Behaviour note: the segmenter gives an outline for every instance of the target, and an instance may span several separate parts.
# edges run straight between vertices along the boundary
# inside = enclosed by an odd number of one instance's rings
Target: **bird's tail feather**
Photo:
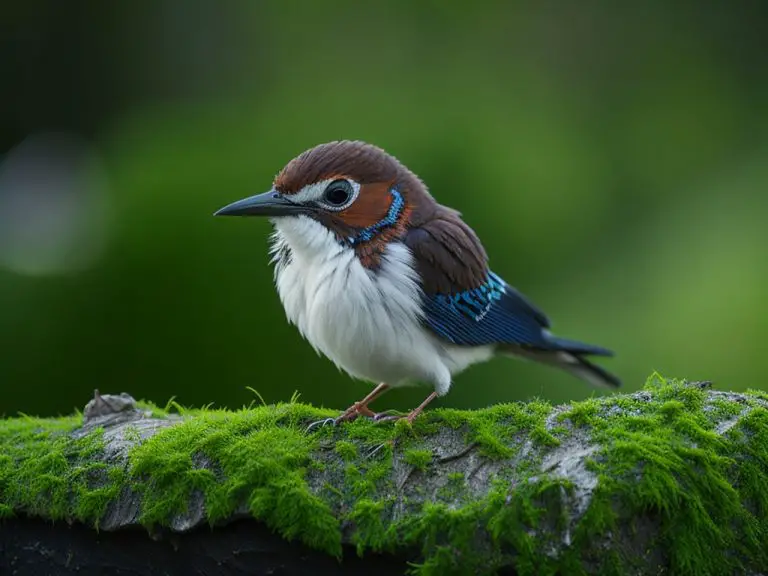
[[[597,387],[614,389],[621,386],[621,381],[618,377],[584,357],[588,355],[607,356],[614,355],[611,351],[604,348],[552,336],[550,340],[552,349],[541,349],[514,347],[505,348],[504,352],[561,369],[590,384]]]
[[[547,339],[554,349],[567,352],[578,355],[592,355],[609,357],[615,355],[612,351],[605,348],[551,335],[549,335]]]
[[[616,375],[580,356],[572,356],[577,360],[578,364],[569,364],[560,366],[565,370],[595,386],[605,388],[615,389],[621,387],[621,381]]]

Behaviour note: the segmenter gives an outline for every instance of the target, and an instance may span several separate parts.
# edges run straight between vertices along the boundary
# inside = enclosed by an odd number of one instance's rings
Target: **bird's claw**
[[[337,419],[331,418],[325,418],[312,423],[306,428],[305,433],[310,433],[313,429],[317,428],[321,428],[329,424],[333,424],[334,426],[338,424]]]
[[[357,408],[353,411],[347,410],[338,417],[336,418],[327,418],[312,423],[307,427],[306,432],[308,433],[317,427],[323,427],[330,424],[337,427],[341,423],[354,420],[362,416],[375,420],[376,414],[366,409],[368,413],[363,410]]]
[[[401,415],[378,415],[374,418],[374,422],[378,424],[378,423],[393,422],[405,418],[405,416]]]
[[[373,421],[376,423],[396,421],[401,419],[407,417],[407,414],[398,413],[394,410],[388,410],[383,412],[378,413],[373,417]]]
[[[373,448],[366,453],[365,458],[368,459],[373,458],[377,454],[383,449],[388,446],[394,448],[395,444],[395,440],[390,440],[380,444],[374,448]]]
[[[369,418],[375,421],[379,415],[370,410],[367,405],[361,402],[356,402],[351,407],[346,410],[337,418],[328,418],[312,423],[306,430],[307,433],[318,426],[322,427],[328,424],[332,424],[336,426],[342,422],[354,420],[361,416]]]

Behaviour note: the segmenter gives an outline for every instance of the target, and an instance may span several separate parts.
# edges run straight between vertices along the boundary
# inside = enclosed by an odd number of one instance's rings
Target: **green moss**
[[[726,401],[725,399],[717,398],[710,403],[710,409],[714,412],[713,417],[719,419],[725,419],[738,416],[745,407],[739,403]]]
[[[13,510],[11,506],[6,504],[0,504],[0,520],[13,517],[14,513]]]
[[[311,546],[338,556],[341,550],[339,526],[328,505],[310,491],[304,477],[314,443],[301,428],[291,424],[302,423],[313,410],[300,405],[282,405],[275,408],[267,406],[239,412],[210,411],[163,431],[149,441],[136,447],[130,455],[132,477],[143,480],[136,485],[143,497],[141,521],[146,525],[163,524],[176,514],[183,514],[193,490],[203,493],[211,523],[231,515],[244,499],[254,517],[260,519],[287,539],[297,538]],[[197,462],[201,457],[215,461],[221,471],[221,479],[211,470],[201,468]]]
[[[548,547],[550,538],[543,534],[534,532],[545,520],[545,514],[555,512],[555,524],[560,524],[564,517],[563,495],[571,491],[567,481],[560,479],[546,479],[536,482],[524,482],[511,491],[500,483],[490,494],[485,506],[488,529],[495,543],[501,547],[508,547],[515,551],[516,559],[515,568],[517,574],[524,575],[552,574],[556,573],[557,563],[555,559],[542,552]]]
[[[405,462],[419,470],[424,471],[431,462],[433,457],[431,450],[424,450],[412,449],[406,451],[404,456]]]
[[[136,402],[136,408],[150,413],[152,418],[163,419],[167,417],[171,409],[178,406],[177,413],[185,411],[184,409],[177,404],[173,398],[172,398],[163,409],[153,403],[141,400]]]
[[[88,462],[89,457],[103,449],[102,430],[97,430],[83,438],[72,441],[67,435],[79,425],[80,419],[75,417],[50,420],[22,417],[5,421],[0,429],[0,507],[13,510],[22,507],[30,513],[55,519],[72,518],[96,525],[103,514],[109,501],[117,495],[117,485],[109,483],[109,472],[105,464]],[[105,477],[109,486],[103,486]]]
[[[417,542],[421,544],[423,556],[427,559],[422,563],[414,565],[414,571],[426,576],[461,573],[465,574],[480,573],[488,568],[479,564],[481,555],[474,554],[472,546],[477,529],[480,525],[481,507],[476,503],[470,504],[462,508],[454,509],[442,503],[424,502],[419,514],[412,516],[405,521],[400,529],[403,540],[409,542]]]
[[[438,489],[437,496],[439,500],[443,501],[464,502],[467,498],[467,486],[464,473],[460,472],[455,472],[447,474],[446,483]]]
[[[424,557],[411,571],[420,574],[488,573],[513,557],[517,574],[583,573],[586,562],[607,574],[627,573],[632,567],[660,561],[675,574],[736,573],[768,561],[763,543],[768,539],[768,413],[759,394],[749,394],[746,403],[708,397],[705,390],[655,376],[641,393],[576,402],[549,423],[552,407],[544,402],[502,404],[478,411],[432,410],[410,425],[378,425],[363,419],[306,435],[306,423],[334,413],[295,403],[258,407],[240,411],[192,410],[169,406],[184,419],[144,441],[130,428],[125,435],[137,442],[124,462],[91,463],[89,457],[104,450],[104,434],[98,429],[75,441],[69,434],[80,425],[80,417],[45,420],[21,417],[0,424],[0,519],[22,512],[54,519],[76,519],[96,526],[112,501],[126,488],[135,491],[141,499],[141,522],[146,526],[165,525],[184,513],[193,493],[202,496],[210,523],[227,517],[245,502],[251,513],[287,539],[296,539],[337,557],[341,552],[341,525],[349,525],[358,554],[416,547]],[[467,479],[461,471],[448,474],[431,503],[417,500],[430,497],[422,485],[412,481],[401,495],[391,473],[395,451],[414,469],[423,470],[437,462],[424,446],[425,440],[449,426],[489,460],[506,459],[487,495],[469,494]],[[570,434],[589,434],[597,449],[588,466],[598,477],[598,486],[582,518],[566,527],[567,506],[575,491],[567,481],[540,473],[542,457]],[[604,550],[602,543],[628,529],[637,548]],[[561,557],[545,554],[568,530],[573,543]],[[740,414],[742,418],[724,436],[716,433],[717,425]],[[652,523],[657,542],[643,541],[643,522]],[[661,546],[669,558],[655,559],[647,554]],[[395,505],[408,513],[392,523]],[[319,474],[334,481],[310,484]],[[477,533],[489,533],[491,542],[477,540]],[[316,495],[309,485],[320,486]]]
[[[351,463],[346,465],[345,470],[345,478],[347,486],[355,497],[363,497],[373,492],[375,488],[375,483],[367,477],[357,465]]]
[[[576,408],[567,416],[573,420],[587,422],[592,426],[594,441],[603,447],[593,465],[599,474],[599,484],[590,508],[577,529],[575,540],[578,546],[587,546],[596,534],[618,530],[617,508],[623,511],[622,517],[637,518],[653,517],[659,524],[659,543],[668,553],[672,572],[682,574],[716,574],[743,571],[742,558],[761,560],[766,556],[760,541],[768,535],[768,527],[756,517],[744,500],[748,491],[739,492],[733,478],[733,469],[750,474],[748,466],[737,465],[730,455],[740,452],[725,438],[714,433],[716,418],[733,413],[735,409],[703,410],[707,393],[701,389],[658,378],[648,383],[646,390],[652,393],[650,399],[627,396],[615,401],[608,400],[587,410]],[[765,494],[766,467],[761,474],[753,470],[752,478],[743,478],[742,482],[754,486],[757,479],[763,483],[763,489],[755,492]],[[749,447],[763,455],[768,446],[753,438]],[[713,555],[712,550],[738,550],[740,555]],[[755,407],[750,417],[742,422],[745,427],[763,411]],[[611,407],[620,403],[624,409],[611,416]],[[764,433],[768,428],[757,426]]]
[[[768,466],[768,410],[761,407],[754,409],[743,419],[742,423],[744,434],[730,433],[736,443],[740,444],[744,455],[734,468],[737,486],[747,506],[754,511],[754,515],[758,521],[756,527],[758,534],[768,538],[768,490],[766,486]]]
[[[447,475],[447,479],[450,484],[458,484],[463,485],[465,481],[465,477],[464,473],[460,472],[452,472]]]
[[[543,424],[542,425],[538,425],[531,429],[530,436],[533,441],[540,446],[551,447],[555,447],[560,444],[560,440],[547,430]]]
[[[351,542],[356,545],[358,555],[362,556],[366,550],[380,552],[390,545],[390,539],[387,534],[387,529],[384,519],[386,507],[384,501],[377,501],[367,498],[362,498],[356,502],[352,511],[349,515],[349,519],[355,526]]]
[[[601,409],[601,403],[596,399],[589,399],[584,401],[576,403],[572,403],[569,411],[561,413],[557,418],[560,422],[568,420],[575,426],[590,426]]]
[[[336,442],[335,448],[335,452],[344,460],[352,460],[356,459],[358,455],[358,451],[357,447],[354,443],[342,440]]]
[[[519,437],[527,433],[538,446],[555,446],[560,442],[545,427],[545,421],[552,411],[552,406],[548,403],[540,401],[501,404],[476,412],[445,410],[433,410],[434,416],[438,416],[444,423],[454,428],[467,427],[468,431],[467,441],[476,443],[482,455],[495,460],[508,459],[514,456],[520,448]]]
[[[745,393],[756,398],[761,399],[765,401],[768,401],[768,391],[763,390],[749,389]]]
[[[141,434],[135,426],[127,426],[124,432],[124,436],[128,441],[135,442],[139,442],[141,438]]]

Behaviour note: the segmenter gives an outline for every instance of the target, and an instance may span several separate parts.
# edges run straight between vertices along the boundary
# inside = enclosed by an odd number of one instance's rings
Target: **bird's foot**
[[[305,433],[309,433],[313,431],[313,430],[317,428],[321,428],[329,424],[335,424],[335,418],[326,418],[313,422],[306,428]]]
[[[411,424],[413,423],[414,419],[418,416],[420,412],[414,412],[416,411],[406,414],[377,414],[374,418],[375,423],[394,422],[405,419]]]
[[[413,424],[413,422],[424,410],[429,403],[437,397],[437,393],[433,392],[416,408],[407,414],[399,414],[387,415],[384,413],[374,416],[374,422],[388,422],[397,421],[403,419],[407,420],[409,424]]]
[[[410,414],[406,413],[402,413],[395,410],[387,410],[376,414],[373,418],[373,421],[377,423],[395,421],[400,419],[405,418]]]
[[[363,402],[356,402],[336,418],[327,418],[312,423],[307,427],[306,432],[310,432],[317,427],[322,427],[330,424],[336,426],[344,422],[353,420],[361,416],[368,417],[375,420],[378,415],[372,411]]]
[[[396,443],[396,439],[392,439],[384,442],[370,449],[365,455],[365,459],[371,459],[384,450],[388,447],[394,449]]]
[[[372,411],[364,402],[355,402],[338,417],[334,420],[336,424],[347,421],[351,421],[361,416],[365,416],[374,419],[376,418],[377,414]]]

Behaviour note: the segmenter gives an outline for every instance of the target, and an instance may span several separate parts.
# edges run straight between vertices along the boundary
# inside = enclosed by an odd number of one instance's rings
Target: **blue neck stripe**
[[[372,240],[382,229],[393,226],[397,223],[398,219],[402,212],[405,202],[400,192],[392,187],[389,192],[392,197],[392,201],[385,217],[376,223],[361,230],[356,235],[348,237],[348,241],[353,245]]]

